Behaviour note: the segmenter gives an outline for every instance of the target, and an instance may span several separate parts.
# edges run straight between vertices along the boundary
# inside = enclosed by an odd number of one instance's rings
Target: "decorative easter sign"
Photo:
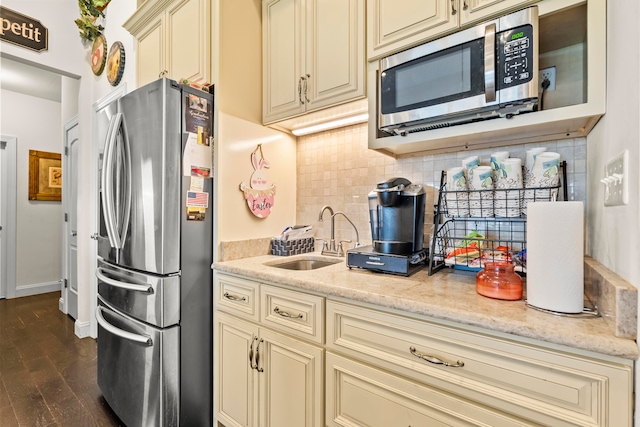
[[[270,168],[269,162],[265,159],[262,151],[261,144],[260,143],[251,155],[251,160],[254,171],[250,179],[250,184],[248,187],[243,181],[239,187],[244,194],[249,210],[257,217],[263,219],[270,215],[274,202],[274,198],[276,191],[276,184],[268,185],[266,169]]]

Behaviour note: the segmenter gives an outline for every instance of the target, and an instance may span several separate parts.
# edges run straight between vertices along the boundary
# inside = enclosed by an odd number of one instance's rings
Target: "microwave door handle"
[[[496,101],[496,52],[495,47],[496,25],[494,22],[485,27],[484,48],[484,68],[485,90],[485,99],[487,103]]]
[[[113,174],[112,165],[118,129],[122,119],[122,113],[117,113],[111,119],[107,133],[104,152],[101,178],[102,194],[102,199],[103,213],[108,236],[111,247],[115,248],[119,248],[119,237],[116,232],[115,227],[115,213],[113,195]]]
[[[153,346],[153,342],[151,338],[147,336],[135,334],[121,329],[114,326],[106,321],[102,315],[103,308],[98,305],[96,312],[96,319],[99,325],[112,334],[125,339],[143,344],[149,346]]]

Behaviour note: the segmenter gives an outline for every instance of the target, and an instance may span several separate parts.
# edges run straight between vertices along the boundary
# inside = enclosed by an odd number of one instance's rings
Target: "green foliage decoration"
[[[96,24],[97,18],[103,18],[104,16],[103,10],[111,0],[78,0],[78,4],[80,11],[80,17],[74,21],[80,31],[80,37],[85,40],[92,41],[98,36],[101,35],[104,28],[102,25]]]

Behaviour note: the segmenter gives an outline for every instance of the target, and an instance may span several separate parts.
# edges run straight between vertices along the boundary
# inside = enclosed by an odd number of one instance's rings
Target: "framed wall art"
[[[55,201],[61,201],[62,197],[62,173],[61,154],[33,150],[29,150],[29,187],[28,200]]]

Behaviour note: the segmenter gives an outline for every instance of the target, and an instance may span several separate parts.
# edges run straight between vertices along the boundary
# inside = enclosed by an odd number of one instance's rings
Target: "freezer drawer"
[[[145,426],[156,426],[160,427],[177,426],[179,422],[179,348],[180,330],[179,326],[160,329],[140,323],[111,309],[100,298],[96,314],[98,322],[98,384],[108,404],[128,427]]]
[[[178,324],[180,317],[180,276],[171,276],[159,277],[124,269],[107,263],[99,258],[96,273],[98,280],[98,294],[113,307],[134,318],[158,327],[166,327]]]

